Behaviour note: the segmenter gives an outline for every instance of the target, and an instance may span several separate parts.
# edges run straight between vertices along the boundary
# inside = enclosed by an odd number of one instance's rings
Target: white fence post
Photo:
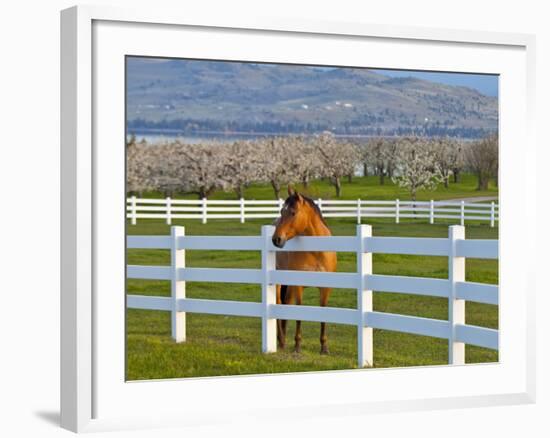
[[[240,221],[241,223],[245,223],[245,207],[244,198],[241,197],[240,200]]]
[[[171,199],[172,198],[168,197],[166,199],[166,223],[169,225],[171,225],[172,221],[171,212]]]
[[[463,240],[465,237],[465,230],[464,226],[453,225],[449,227],[449,239],[450,249],[448,262],[449,282],[449,294],[448,311],[450,332],[449,337],[449,347],[448,352],[449,360],[449,364],[459,365],[465,363],[465,344],[460,342],[455,342],[456,324],[465,324],[465,300],[461,299],[456,299],[456,282],[465,282],[465,258],[456,256],[457,240]]]
[[[372,274],[372,253],[368,249],[365,244],[366,237],[372,236],[372,227],[369,225],[358,225],[356,234],[358,241],[358,248],[356,257],[357,261],[357,270],[359,278],[359,282],[357,290],[358,328],[358,366],[361,368],[367,366],[373,366],[373,331],[372,327],[365,327],[366,321],[366,312],[370,312],[373,310],[372,291],[367,289],[366,282],[366,276]]]
[[[463,201],[461,201],[460,212],[460,225],[463,226],[464,226],[465,212],[465,202]]]
[[[202,198],[202,223],[205,224],[207,223],[207,198]]]
[[[430,200],[430,214],[429,216],[430,224],[433,224],[434,222],[434,199]]]
[[[318,207],[322,214],[323,211],[322,210],[322,200],[320,197],[317,202]]]
[[[254,248],[262,252],[262,266],[260,278],[254,270],[227,270],[223,273],[216,269],[186,269],[184,247],[207,249],[234,249],[236,239],[223,236],[207,238],[186,237],[184,227],[172,226],[170,236],[132,236],[127,239],[128,248],[169,248],[171,252],[171,266],[149,266],[127,265],[127,278],[146,279],[163,279],[171,281],[171,297],[128,295],[127,308],[159,310],[171,313],[171,336],[177,343],[186,341],[186,313],[227,314],[262,318],[262,352],[275,352],[277,348],[277,318],[294,319],[328,320],[338,323],[355,325],[357,329],[357,362],[359,367],[373,366],[373,328],[447,338],[448,344],[448,363],[453,364],[465,364],[465,343],[498,350],[498,330],[473,326],[465,324],[465,298],[498,306],[498,285],[465,282],[465,257],[498,258],[498,241],[466,241],[464,226],[454,225],[448,227],[448,239],[421,238],[389,240],[373,238],[371,225],[357,225],[355,237],[332,237],[335,251],[356,251],[357,273],[338,274],[326,273],[321,276],[314,273],[276,271],[276,251],[271,242],[275,226],[262,226],[260,245],[244,245],[243,249]],[[337,281],[341,286],[356,289],[357,302],[356,309],[317,308],[294,306],[276,306],[277,283],[292,284],[321,281],[325,274],[333,286]],[[372,275],[372,252],[388,250],[391,254],[402,247],[404,254],[446,255],[448,259],[448,279],[418,278]],[[439,296],[443,286],[447,286],[448,316],[447,321],[373,312],[373,290],[397,290],[416,295],[428,295]],[[185,300],[186,277],[194,281],[219,281],[226,284],[239,280],[262,285],[262,303],[241,303],[218,300]],[[316,251],[320,247],[314,246],[311,250]]]
[[[284,200],[281,198],[279,198],[278,201],[278,205],[279,211],[282,210],[284,204]]]
[[[493,200],[491,203],[490,226],[493,227],[494,227],[495,221],[495,204]]]
[[[132,196],[131,199],[131,223],[132,225],[136,225],[137,221],[136,202],[136,196]]]
[[[357,201],[357,224],[360,225],[361,223],[361,201],[360,197]]]
[[[185,228],[180,226],[173,226],[171,229],[171,296],[172,300],[171,321],[171,331],[172,337],[177,343],[186,341],[186,313],[178,310],[178,299],[185,298],[186,294],[186,288],[185,281],[180,281],[178,277],[178,272],[180,268],[185,268],[185,250],[178,249],[178,238],[185,235]]]
[[[396,199],[395,204],[395,223],[399,223],[399,199]]]
[[[269,250],[273,233],[276,227],[269,225],[264,225],[261,230],[262,236],[262,302],[263,306],[262,325],[262,352],[267,353],[276,352],[277,348],[277,319],[270,318],[269,311],[270,305],[276,304],[276,285],[269,282],[269,278],[270,272],[276,270],[276,252]]]

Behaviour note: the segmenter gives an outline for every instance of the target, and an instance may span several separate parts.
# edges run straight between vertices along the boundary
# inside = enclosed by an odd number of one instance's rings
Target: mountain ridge
[[[387,135],[410,134],[468,136],[480,136],[496,130],[498,125],[498,100],[467,87],[443,84],[413,77],[390,77],[364,68],[317,68],[304,66],[216,61],[189,61],[177,60],[159,61],[129,57],[127,61],[127,116],[129,129],[146,128],[174,128],[192,132],[201,130],[264,131],[277,131],[297,133],[313,133],[326,130],[345,135]]]

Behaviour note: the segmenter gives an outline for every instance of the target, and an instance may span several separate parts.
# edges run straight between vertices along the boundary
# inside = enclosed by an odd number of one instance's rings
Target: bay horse
[[[288,190],[288,197],[285,201],[280,216],[275,223],[276,228],[272,237],[273,245],[279,248],[283,248],[286,242],[296,236],[332,236],[331,232],[322,215],[320,210],[313,200],[297,192],[289,185]],[[336,272],[337,257],[335,252],[301,252],[282,251],[276,253],[276,268],[283,270],[294,270],[313,271]],[[290,304],[293,299],[296,305],[302,304],[303,286],[296,286],[276,285],[276,300],[277,304]],[[280,349],[285,349],[286,328],[287,320],[277,320],[277,331],[278,345]],[[328,354],[326,323],[322,321],[320,337],[321,354]],[[300,353],[302,337],[301,330],[301,321],[296,321],[295,346],[294,351]],[[320,287],[320,305],[326,307],[332,288]]]

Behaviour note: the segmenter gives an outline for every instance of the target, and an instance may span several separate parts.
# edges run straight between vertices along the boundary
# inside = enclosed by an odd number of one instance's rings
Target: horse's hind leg
[[[328,348],[327,341],[328,343],[327,328],[326,323],[322,321],[321,326],[320,340],[321,348],[320,354],[328,354]],[[323,307],[327,306],[330,293],[331,293],[331,288],[320,288],[320,305]]]
[[[301,328],[301,321],[297,320],[296,322],[295,343],[295,352],[300,354],[301,350],[302,335]],[[300,286],[294,286],[293,289],[295,300],[295,305],[301,305],[302,303],[303,290],[304,288]]]

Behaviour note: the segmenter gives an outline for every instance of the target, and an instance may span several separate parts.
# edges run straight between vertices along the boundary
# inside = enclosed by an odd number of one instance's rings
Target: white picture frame
[[[296,417],[294,406],[300,406],[300,415],[340,415],[351,410],[357,413],[534,402],[534,292],[528,278],[535,239],[535,226],[526,227],[524,236],[514,232],[518,223],[535,223],[534,172],[527,172],[527,163],[536,156],[532,125],[534,106],[534,36],[526,35],[364,24],[266,18],[249,22],[194,15],[190,11],[132,10],[105,7],[77,6],[61,12],[62,157],[61,162],[61,250],[61,426],[77,432],[211,423],[264,417],[273,408],[289,419]],[[501,210],[499,280],[501,287],[500,322],[501,340],[500,363],[470,366],[372,370],[135,382],[122,381],[120,365],[124,363],[123,292],[119,285],[125,274],[120,257],[125,247],[120,234],[125,218],[125,193],[111,189],[124,182],[124,153],[117,153],[115,148],[98,150],[98,144],[118,138],[125,119],[119,103],[124,91],[124,78],[119,76],[123,55],[187,56],[262,61],[349,65],[351,46],[372,47],[374,56],[367,66],[376,67],[478,72],[500,74],[500,200]],[[186,53],[172,43],[174,36],[194,39]],[[229,53],[229,39],[248,42],[240,52]],[[291,403],[284,397],[292,387],[305,396]],[[190,399],[174,403],[183,386]],[[229,410],[225,393],[239,400]],[[505,175],[516,172],[515,185],[509,184]],[[352,65],[364,66],[365,61],[356,60]],[[522,143],[521,153],[511,145]],[[309,59],[302,59],[307,48]]]

